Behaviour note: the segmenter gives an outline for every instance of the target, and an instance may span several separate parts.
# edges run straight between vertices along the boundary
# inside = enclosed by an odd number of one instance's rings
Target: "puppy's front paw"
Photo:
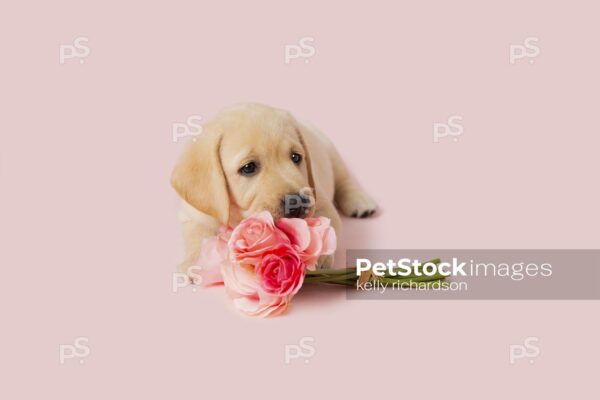
[[[339,199],[339,203],[338,205],[342,213],[347,216],[355,218],[364,218],[372,216],[375,212],[377,207],[376,203],[371,198],[371,197],[361,190],[356,189],[356,190],[349,191]]]

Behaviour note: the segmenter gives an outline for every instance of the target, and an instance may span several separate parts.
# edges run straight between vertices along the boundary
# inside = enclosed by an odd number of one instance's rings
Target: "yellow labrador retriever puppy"
[[[186,274],[198,257],[202,240],[206,237],[215,235],[221,225],[235,226],[243,219],[257,212],[267,210],[277,219],[281,217],[305,217],[315,215],[329,218],[336,232],[340,235],[341,221],[335,206],[345,215],[362,218],[370,216],[375,212],[376,204],[359,186],[350,175],[335,148],[325,136],[314,128],[299,122],[287,111],[257,104],[241,104],[224,110],[209,122],[203,125],[202,132],[188,147],[172,173],[172,185],[183,200],[180,212],[185,245],[185,257],[178,269]],[[332,256],[325,256],[319,263],[321,267],[330,267],[333,261]]]

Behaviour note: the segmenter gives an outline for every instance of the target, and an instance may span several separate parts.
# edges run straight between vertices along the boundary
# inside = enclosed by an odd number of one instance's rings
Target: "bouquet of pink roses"
[[[208,238],[203,241],[197,265],[191,268],[190,273],[194,282],[204,286],[223,283],[237,308],[250,315],[262,316],[275,315],[285,311],[291,300],[303,284],[307,270],[315,270],[319,256],[333,254],[336,247],[336,239],[335,232],[327,218],[288,219],[282,218],[275,224],[270,212],[261,212],[242,221],[235,229],[223,228],[217,236]]]
[[[277,315],[285,311],[294,296],[305,282],[329,283],[352,286],[357,282],[356,268],[315,270],[320,255],[332,255],[336,247],[336,236],[328,218],[279,218],[276,223],[269,212],[261,212],[242,221],[235,229],[223,228],[217,236],[204,239],[196,265],[192,266],[188,272],[194,283],[204,286],[223,284],[238,309],[251,316],[270,316]],[[392,279],[396,281],[409,281],[414,278],[400,278],[385,277],[376,279]],[[432,281],[444,277],[427,277]]]

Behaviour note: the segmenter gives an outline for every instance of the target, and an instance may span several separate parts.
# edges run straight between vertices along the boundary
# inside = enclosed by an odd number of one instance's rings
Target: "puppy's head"
[[[288,112],[257,104],[245,104],[225,110],[203,127],[202,132],[188,148],[175,168],[172,177],[172,185],[183,199],[200,211],[215,217],[223,224],[234,226],[243,218],[260,211],[267,210],[275,217],[305,217],[313,214],[314,208],[314,185],[308,151],[303,136],[303,129]]]

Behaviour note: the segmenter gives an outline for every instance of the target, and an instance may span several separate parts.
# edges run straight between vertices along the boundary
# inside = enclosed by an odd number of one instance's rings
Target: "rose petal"
[[[284,232],[288,237],[293,245],[297,246],[297,248],[301,251],[305,250],[310,244],[311,237],[307,221],[303,219],[297,218],[281,218],[277,221],[276,226]]]
[[[188,272],[193,282],[205,287],[211,285],[223,283],[223,279],[221,273],[221,265],[227,258],[227,250],[226,243],[217,236],[203,239],[199,256],[194,265],[189,268]]]
[[[231,254],[231,260],[240,263],[256,265],[260,260],[263,254],[285,243],[289,243],[288,237],[274,225],[273,219],[270,213],[266,212],[261,212],[242,221],[232,232],[228,244]]]
[[[337,245],[337,240],[335,230],[331,227],[330,227],[324,232],[323,245],[322,254],[325,255],[330,255],[334,253],[336,249]]]
[[[240,297],[233,300],[234,306],[239,310],[250,316],[260,317],[264,317],[280,315],[282,313],[286,310],[289,304],[289,300],[284,297],[264,297],[258,300],[248,297]]]

